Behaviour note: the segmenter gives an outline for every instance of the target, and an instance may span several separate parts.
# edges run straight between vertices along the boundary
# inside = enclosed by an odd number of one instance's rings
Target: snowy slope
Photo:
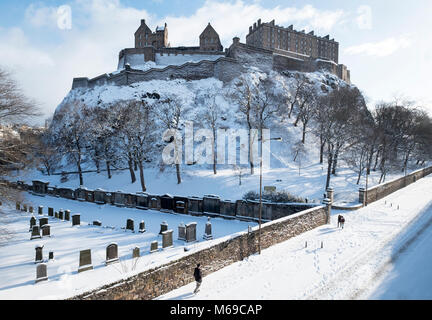
[[[191,294],[194,287],[193,283],[163,295],[158,299],[321,299],[351,299],[369,297],[373,299],[395,298],[427,299],[431,297],[430,282],[431,277],[430,234],[430,218],[432,211],[432,177],[427,177],[361,210],[343,213],[347,222],[343,230],[337,228],[337,216],[341,212],[333,212],[331,225],[321,227],[263,251],[261,256],[255,255],[244,261],[236,263],[217,272],[204,277],[201,291],[196,295]],[[402,258],[393,262],[394,252],[405,244],[411,229],[419,223],[428,221],[429,226],[415,245],[409,247]],[[387,277],[387,270],[377,279],[376,274],[389,266],[392,271]],[[375,288],[381,284],[380,288],[374,292]],[[422,280],[426,283],[417,286]],[[415,263],[421,262],[422,266]]]

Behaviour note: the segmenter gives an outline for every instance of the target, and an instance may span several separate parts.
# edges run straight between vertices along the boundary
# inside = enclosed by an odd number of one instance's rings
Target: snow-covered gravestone
[[[80,214],[76,214],[72,216],[72,226],[75,226],[80,225]]]
[[[48,216],[53,217],[54,215],[54,209],[50,207],[48,209]]]
[[[106,249],[106,265],[108,265],[119,261],[118,254],[118,245],[115,243],[111,243]]]
[[[41,244],[35,246],[35,248],[36,253],[35,254],[35,262],[36,264],[44,262],[43,261],[43,245],[39,245]]]
[[[40,232],[40,227],[36,225],[34,225],[32,230],[32,234],[30,240],[39,239],[41,239],[42,238]]]
[[[30,226],[29,231],[32,231],[33,230],[33,226],[37,225],[36,224],[36,219],[33,215],[30,220]]]
[[[153,252],[157,252],[158,250],[158,241],[155,241],[151,242],[150,252],[153,253]]]
[[[69,221],[70,221],[71,210],[70,212],[70,210],[66,210],[65,212],[65,216],[64,220]]]
[[[47,265],[45,264],[38,264],[36,268],[36,278],[35,283],[40,283],[38,282],[46,281],[48,280],[47,273]]]
[[[89,250],[84,250],[80,251],[79,266],[78,273],[90,270],[93,270],[91,255],[91,249],[87,249]]]
[[[54,260],[54,252],[49,252],[49,260]]]
[[[20,202],[16,202],[16,210],[19,211],[20,211],[20,205],[21,207]]]
[[[139,258],[140,256],[140,249],[139,247],[135,247],[133,250],[132,255],[133,258]]]
[[[178,227],[178,240],[186,241],[186,227],[184,223],[181,223]]]
[[[34,209],[31,205],[29,208],[29,213],[32,213],[33,214]]]
[[[203,237],[206,240],[211,240],[213,239],[212,234],[212,225],[210,221],[210,218],[208,218],[208,222],[206,224],[205,229],[205,233]]]
[[[27,206],[25,203],[23,206],[23,212],[27,212]]]
[[[168,248],[173,246],[173,230],[167,230],[162,233],[162,245],[163,249]]]
[[[102,226],[102,222],[98,220],[94,221],[93,222],[93,226]]]
[[[50,230],[51,226],[48,224],[44,224],[42,227],[42,236],[45,237],[50,237]]]
[[[186,225],[186,242],[195,242],[196,240],[196,229],[197,223],[195,222],[191,223]]]
[[[128,219],[126,225],[126,229],[128,230],[132,230],[130,231],[134,232],[134,220],[132,219]]]
[[[56,211],[54,215],[54,216],[57,220],[59,217],[59,213]]]
[[[43,215],[43,206],[39,206],[38,209],[38,213],[39,215]]]
[[[145,226],[145,222],[143,221],[141,221],[139,227],[139,232],[141,233],[145,233],[146,231]]]
[[[159,234],[162,235],[163,233],[164,232],[168,230],[168,226],[167,222],[163,221],[165,222],[162,222],[160,226],[160,230]]]
[[[64,218],[64,213],[63,209],[60,209],[59,214],[59,216],[58,216],[60,220],[63,220]]]
[[[45,225],[49,223],[48,220],[48,218],[40,218],[39,221],[39,225],[41,228]]]

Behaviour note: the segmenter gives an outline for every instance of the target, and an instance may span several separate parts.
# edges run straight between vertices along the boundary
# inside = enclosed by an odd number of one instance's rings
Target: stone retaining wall
[[[197,263],[201,263],[204,277],[233,263],[241,261],[249,256],[258,252],[258,228],[254,228],[251,233],[244,232],[231,239],[225,240],[210,247],[191,254],[158,267],[144,272],[128,279],[117,282],[72,298],[72,300],[147,300],[155,298],[194,281],[193,276],[193,271]],[[326,224],[329,218],[327,207],[320,206],[300,213],[271,222],[262,225],[261,234],[262,249],[264,249]]]

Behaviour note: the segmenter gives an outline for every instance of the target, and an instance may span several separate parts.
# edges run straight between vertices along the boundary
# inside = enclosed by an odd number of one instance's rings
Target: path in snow
[[[424,233],[419,232],[431,216],[432,210],[432,177],[427,177],[395,193],[358,211],[342,213],[347,221],[343,230],[337,228],[336,216],[342,212],[333,212],[331,225],[326,225],[262,251],[262,256],[255,255],[212,274],[205,276],[201,290],[197,295],[190,295],[194,287],[192,283],[160,297],[157,299],[302,299],[344,299],[367,298],[376,287],[376,282],[385,278],[383,285],[371,298],[385,298],[392,297],[389,293],[392,287],[403,287],[399,281],[395,280],[395,274],[387,274],[392,269],[402,274],[402,281],[407,279],[412,269],[417,268],[425,275],[425,279],[430,279],[432,272],[430,268],[413,265],[413,261],[419,261],[429,267],[432,259],[423,255],[431,246],[429,228]],[[416,234],[423,245],[416,252],[406,246]],[[426,298],[431,290],[416,292],[411,298]],[[325,246],[321,250],[321,240]],[[402,253],[403,259],[397,259]],[[307,240],[308,246],[304,248]]]

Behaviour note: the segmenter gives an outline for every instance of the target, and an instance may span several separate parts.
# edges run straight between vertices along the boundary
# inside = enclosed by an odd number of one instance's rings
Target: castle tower
[[[142,48],[146,47],[151,46],[155,47],[157,49],[164,48],[168,46],[168,30],[166,22],[163,27],[157,27],[156,32],[152,32],[150,28],[146,24],[145,19],[141,19],[141,24],[135,33],[135,48]]]
[[[205,51],[223,51],[223,47],[221,44],[220,39],[218,34],[215,30],[211,25],[210,23],[209,23],[200,36],[200,50]]]

